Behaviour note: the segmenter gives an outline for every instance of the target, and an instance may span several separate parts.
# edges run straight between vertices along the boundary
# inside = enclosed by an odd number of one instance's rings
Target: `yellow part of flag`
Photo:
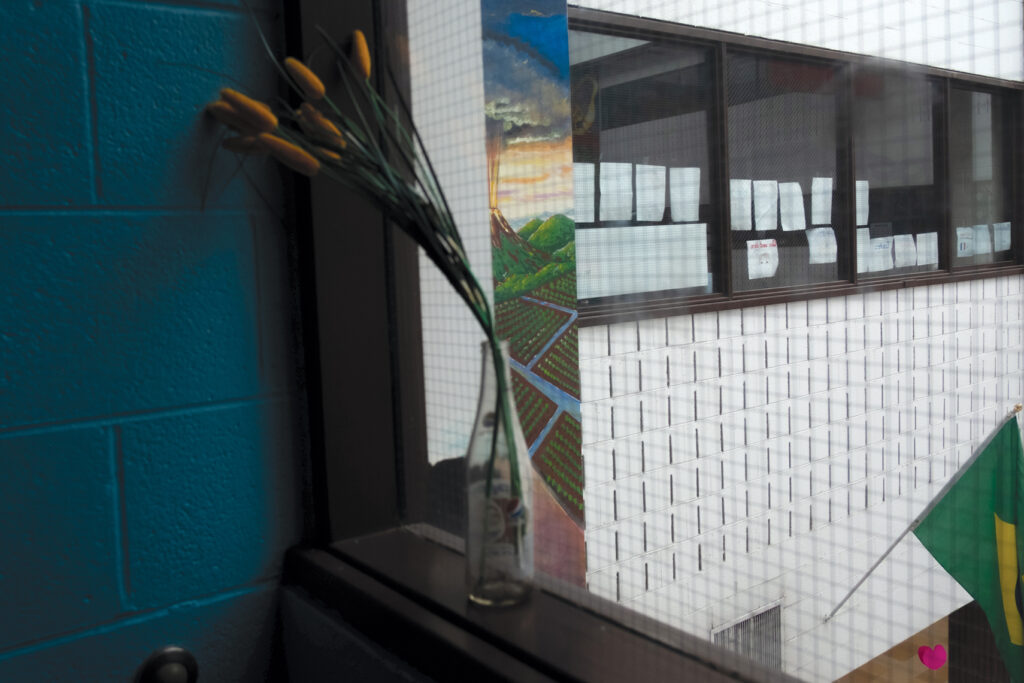
[[[1008,633],[1011,643],[1018,645],[1024,645],[1024,623],[1018,610],[1016,602],[1015,592],[1019,575],[1017,558],[1016,525],[1003,521],[998,514],[994,514],[999,576],[1002,600]]]

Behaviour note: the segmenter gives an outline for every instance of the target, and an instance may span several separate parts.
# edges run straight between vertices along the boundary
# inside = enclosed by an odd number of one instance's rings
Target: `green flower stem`
[[[368,81],[357,73],[346,52],[321,27],[316,28],[336,57],[346,94],[355,110],[355,117],[346,115],[329,96],[322,100],[341,130],[345,145],[326,143],[340,156],[340,160],[321,160],[321,173],[340,185],[368,198],[402,230],[416,242],[470,309],[485,335],[490,348],[497,389],[494,408],[497,419],[492,437],[485,487],[486,500],[490,500],[498,449],[498,430],[503,431],[510,464],[512,496],[522,498],[523,486],[514,428],[516,418],[507,373],[506,360],[502,353],[493,313],[483,289],[471,269],[463,243],[440,183],[412,117],[392,74],[388,72],[402,111],[409,121],[408,126]],[[323,143],[317,136],[307,134],[298,124],[296,111],[288,110],[280,116],[276,134],[317,157],[316,148]],[[301,90],[272,50],[250,7],[250,13],[264,46],[285,82],[301,94]],[[483,577],[484,555],[481,547],[480,568]]]

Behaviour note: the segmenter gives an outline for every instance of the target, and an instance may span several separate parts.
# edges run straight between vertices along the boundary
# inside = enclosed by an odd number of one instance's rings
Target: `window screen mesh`
[[[730,647],[769,667],[805,680],[961,680],[974,670],[995,681],[1003,674],[986,616],[912,534],[903,539],[833,618],[824,619],[1022,398],[1022,278],[1013,273],[839,294],[805,290],[802,296],[660,315],[634,312],[658,292],[687,296],[723,294],[728,256],[734,293],[784,285],[874,280],[1010,259],[1019,239],[1014,152],[1020,145],[1018,93],[988,85],[957,85],[885,62],[856,66],[796,54],[800,45],[820,46],[1016,81],[1024,76],[1021,3],[988,1],[927,3],[589,1],[587,7],[791,42],[765,50],[730,46],[718,77],[710,66],[717,52],[709,42],[615,30],[605,37],[592,25],[567,38],[573,90],[562,111],[575,133],[568,188],[574,202],[579,299],[605,300],[622,315],[580,325],[565,343],[576,346],[583,505],[579,535],[553,533],[537,557],[562,583],[540,578],[596,610],[694,649],[692,637]],[[484,96],[487,55],[480,38],[487,19],[477,2],[409,3],[414,111],[478,272],[492,273]],[[464,454],[475,409],[480,335],[456,298],[425,261],[421,273],[430,461],[441,467]],[[659,285],[659,270],[638,267],[631,252],[656,230],[705,223],[706,285]],[[716,78],[726,87],[729,175],[716,181],[711,114]],[[694,212],[673,214],[673,188],[686,189],[672,169],[700,169]],[[776,240],[775,274],[751,279],[750,242]],[[749,233],[719,220],[727,205],[733,218],[733,180],[747,181]],[[776,227],[757,231],[757,209],[773,191],[754,182],[774,183]],[[456,505],[463,479],[453,466],[437,505]],[[617,284],[586,271],[602,260],[620,269]],[[961,227],[971,229],[971,257],[956,255]],[[834,253],[833,262],[810,263],[813,238],[820,253]],[[803,212],[803,226],[786,231],[782,204],[787,203],[786,222]],[[583,242],[602,231],[621,230],[614,240]],[[583,563],[559,576],[564,556]],[[852,249],[862,268],[843,271]],[[516,231],[528,220],[524,214],[506,218]],[[564,293],[563,309],[576,309],[575,294]],[[525,17],[531,8],[494,3]],[[537,193],[538,212],[552,211]]]

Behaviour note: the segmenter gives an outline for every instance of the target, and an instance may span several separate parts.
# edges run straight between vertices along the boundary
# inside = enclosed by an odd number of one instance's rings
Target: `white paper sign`
[[[573,163],[574,202],[574,220],[578,223],[584,223],[593,222],[595,218],[594,207],[594,194],[595,188],[594,163]]]
[[[871,251],[870,246],[870,232],[869,228],[857,228],[857,272],[860,273],[869,271]]]
[[[957,227],[956,232],[957,237],[956,254],[958,258],[972,257],[975,253],[974,248],[974,242],[975,234],[972,227]]]
[[[773,277],[777,270],[779,262],[777,243],[775,239],[767,239],[765,240],[753,240],[747,241],[748,257],[748,277],[752,280]]]
[[[681,167],[669,169],[669,194],[672,220],[679,222],[693,222],[699,220],[700,189],[700,168]]]
[[[665,167],[659,166],[636,164],[636,171],[636,221],[655,221],[659,222],[664,218],[666,181],[665,172]]]
[[[581,229],[576,234],[577,268],[577,288],[579,298],[586,298],[696,287],[706,288],[708,282],[706,224],[697,223],[681,225],[654,225]]]
[[[809,264],[815,264],[834,263],[837,259],[837,245],[833,229],[831,227],[809,228],[806,233],[809,249]]]
[[[938,265],[938,245],[937,232],[919,234],[916,239],[917,255],[917,265]]]
[[[983,225],[974,225],[975,236],[974,243],[974,252],[976,255],[991,254],[992,250],[992,244],[988,224]]]
[[[752,230],[751,201],[751,179],[730,179],[730,200],[731,226],[733,230]]]
[[[831,223],[833,180],[832,178],[822,178],[816,177],[812,179],[812,214],[811,223],[819,225]]]
[[[914,266],[917,265],[917,250],[914,235],[902,234],[894,236],[893,240],[894,256],[894,266],[897,268]]]
[[[874,272],[890,270],[893,268],[892,247],[893,241],[892,237],[881,237],[870,239],[870,271]]]
[[[778,182],[773,180],[758,180],[753,182],[754,204],[754,215],[756,230],[761,231],[774,230],[778,229]]]
[[[858,226],[867,225],[869,218],[869,181],[864,181],[858,180],[856,183],[856,220]]]
[[[632,200],[633,196],[632,179],[632,164],[626,163],[601,162],[600,167],[600,217],[601,221],[628,220],[632,219]]]
[[[676,261],[669,277],[672,282],[669,288],[682,287],[707,287],[709,282],[707,238],[707,225],[703,223],[670,226],[679,232],[679,250],[682,254]]]
[[[994,240],[994,247],[995,251],[1004,251],[1011,248],[1011,222],[1001,222],[993,224]]]
[[[806,219],[804,207],[802,190],[798,182],[779,183],[779,201],[782,229],[785,231],[802,230],[806,229]]]

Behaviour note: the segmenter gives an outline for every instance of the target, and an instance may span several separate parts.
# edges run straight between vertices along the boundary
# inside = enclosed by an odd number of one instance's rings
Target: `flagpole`
[[[995,436],[1010,419],[1014,419],[1024,406],[1018,402],[968,459],[933,498],[924,509],[911,523],[890,545],[828,615],[824,618],[824,622],[828,622],[893,550],[900,541],[919,526],[924,519],[938,504],[946,494],[959,480],[990,443]]]

